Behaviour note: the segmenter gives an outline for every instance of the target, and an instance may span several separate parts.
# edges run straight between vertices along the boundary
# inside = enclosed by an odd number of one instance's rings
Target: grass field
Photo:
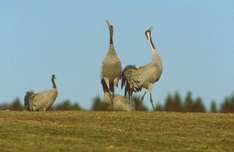
[[[177,113],[155,112],[67,112],[54,112],[56,111],[41,113],[43,112],[22,112],[0,111],[0,152],[15,152],[19,151],[26,152],[30,151],[35,152],[58,152],[62,151],[66,152],[71,151],[77,152],[98,151],[113,151],[123,152],[125,151],[131,152],[143,151],[141,152],[152,151],[184,152],[186,151],[191,152],[195,151],[200,152],[211,152],[234,151],[234,114],[189,113]]]

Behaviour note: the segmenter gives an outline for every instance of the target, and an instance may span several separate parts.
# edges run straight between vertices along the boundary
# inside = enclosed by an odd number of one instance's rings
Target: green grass
[[[70,151],[79,152],[97,151],[104,152],[102,151],[135,152],[140,151],[144,152],[148,151],[189,152],[211,152],[234,151],[234,114],[189,113],[177,113],[155,112],[68,112],[22,112],[0,111],[0,152],[15,152],[19,151],[26,152],[30,151],[35,152],[58,152],[62,151],[66,152]]]

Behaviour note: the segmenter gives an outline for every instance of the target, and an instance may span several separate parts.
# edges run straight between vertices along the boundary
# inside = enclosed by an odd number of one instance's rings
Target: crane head
[[[112,32],[113,30],[113,24],[108,20],[106,20],[106,22],[108,26],[108,27]]]
[[[145,33],[147,40],[151,37],[151,33],[153,29],[153,27],[151,25],[145,32]]]
[[[154,28],[152,27],[154,26],[151,26],[147,29],[151,32],[152,32]]]
[[[55,74],[52,74],[52,79],[56,79],[56,78]]]

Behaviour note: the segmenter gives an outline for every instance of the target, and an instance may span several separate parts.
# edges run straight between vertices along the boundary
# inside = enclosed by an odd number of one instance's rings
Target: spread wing
[[[125,97],[128,93],[129,96],[131,96],[133,92],[137,92],[141,90],[142,88],[142,87],[144,80],[141,78],[143,78],[141,74],[141,70],[138,69],[140,68],[135,68],[137,67],[133,65],[129,65],[125,67],[121,75],[122,82],[121,87],[122,89],[124,86],[125,90]]]

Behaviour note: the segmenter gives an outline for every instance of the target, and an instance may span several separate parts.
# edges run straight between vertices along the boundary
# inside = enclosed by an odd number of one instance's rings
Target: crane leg
[[[130,90],[130,96],[129,94],[130,99],[130,103],[133,108],[134,106],[134,111],[136,109],[135,106],[135,101],[133,99],[133,92],[134,91]]]
[[[153,84],[151,82],[148,87],[148,90],[150,94],[150,100],[152,107],[153,111],[155,111],[154,105],[152,97],[152,92]]]
[[[114,110],[114,102],[115,94],[113,93],[111,98],[112,110],[113,112]]]
[[[115,91],[115,84],[113,84],[111,85],[112,89],[112,100],[111,98],[112,106],[112,112],[114,109],[114,105]]]
[[[111,106],[111,110],[113,111],[114,110],[113,103],[113,92],[112,94],[109,90],[108,92],[109,97],[110,101],[109,99]]]
[[[154,106],[152,97],[152,93],[150,91],[150,100],[152,107],[153,111],[155,111],[155,107]]]
[[[146,94],[146,91],[145,91],[141,98],[141,101],[143,101]]]

